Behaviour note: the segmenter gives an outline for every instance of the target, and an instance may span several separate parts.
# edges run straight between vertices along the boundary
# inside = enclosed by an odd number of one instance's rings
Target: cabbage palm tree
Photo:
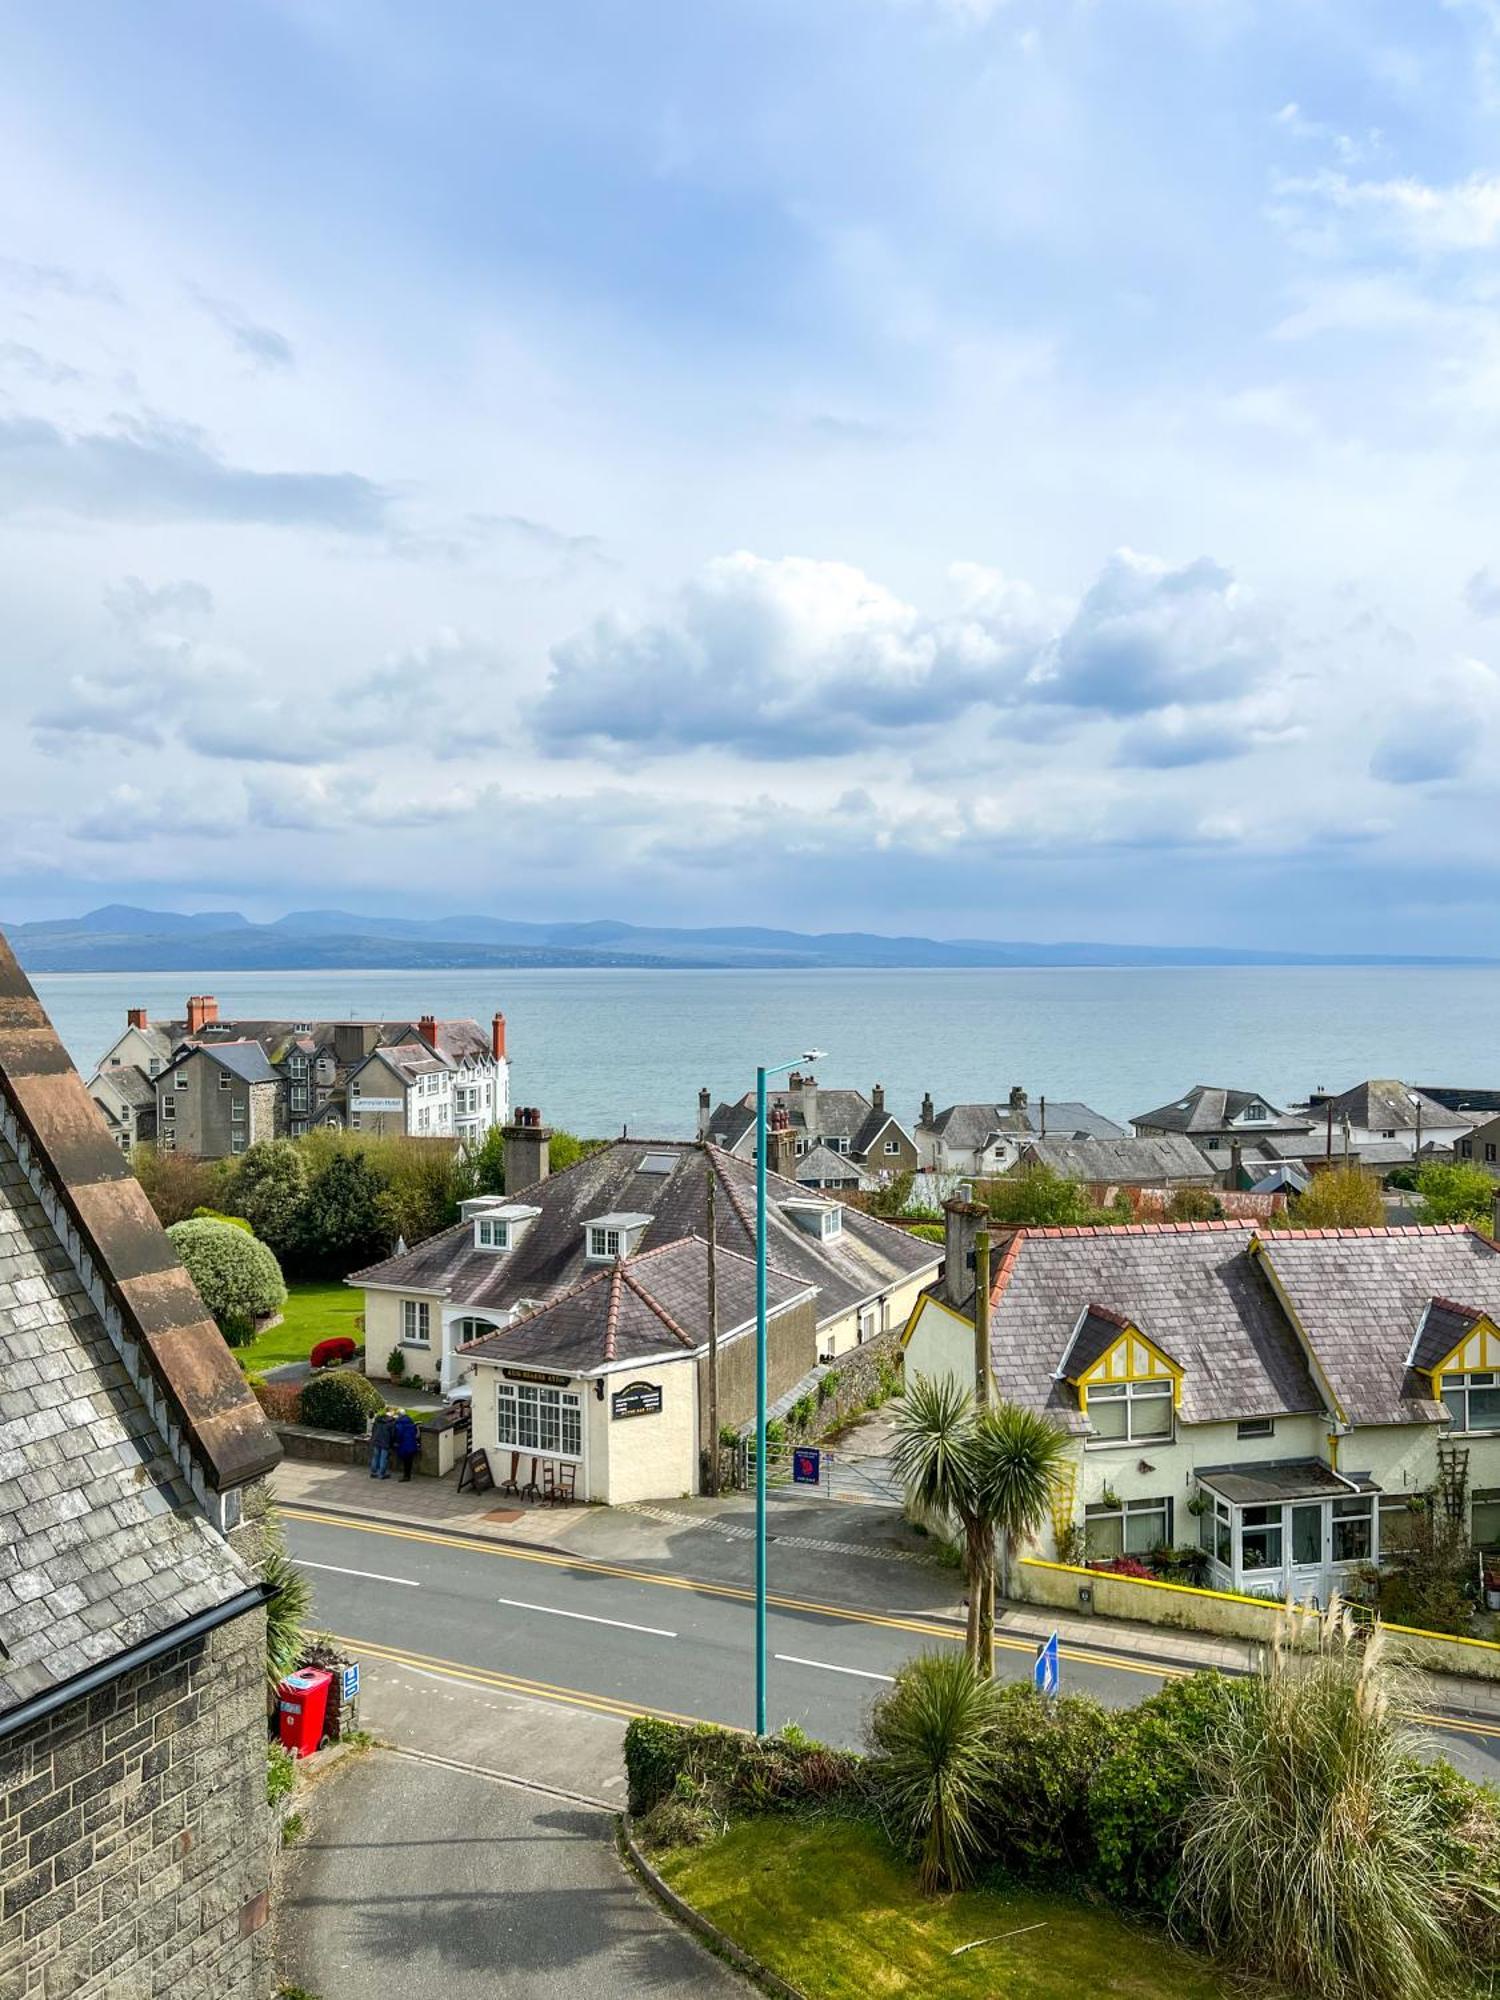
[[[1001,1537],[1007,1568],[1014,1545],[1036,1532],[1045,1515],[1069,1448],[1065,1435],[1046,1418],[1008,1402],[977,1410],[972,1396],[952,1378],[917,1378],[906,1390],[897,1420],[893,1465],[915,1517],[938,1525],[957,1521],[962,1539],[964,1572],[969,1588],[968,1653],[981,1674],[993,1672],[996,1537]]]

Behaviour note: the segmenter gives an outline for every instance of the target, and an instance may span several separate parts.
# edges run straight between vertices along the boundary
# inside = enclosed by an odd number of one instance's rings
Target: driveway
[[[578,2000],[650,1995],[746,2000],[750,1990],[663,1915],[616,1858],[613,1816],[457,1769],[437,1766],[387,1751],[370,1751],[309,1793],[304,1842],[290,1854],[278,1914],[278,1966],[282,1979],[326,2000],[368,2000],[371,1994],[396,1994],[403,2000]]]

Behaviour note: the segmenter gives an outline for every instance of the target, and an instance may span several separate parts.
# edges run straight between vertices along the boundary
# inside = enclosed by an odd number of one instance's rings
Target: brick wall
[[[0,2000],[262,2000],[271,1980],[267,1903],[272,1831],[265,1790],[264,1613],[254,1612],[110,1684],[0,1745]]]

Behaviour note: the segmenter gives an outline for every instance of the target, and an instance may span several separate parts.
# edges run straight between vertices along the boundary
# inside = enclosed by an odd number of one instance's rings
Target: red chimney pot
[[[506,1057],[506,1029],[505,1018],[502,1012],[497,1011],[493,1014],[491,1045],[493,1059],[497,1063],[504,1061]]]

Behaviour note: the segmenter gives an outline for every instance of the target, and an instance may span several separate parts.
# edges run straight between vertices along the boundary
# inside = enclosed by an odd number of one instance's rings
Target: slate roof
[[[1424,1129],[1451,1127],[1468,1122],[1455,1117],[1447,1108],[1397,1079],[1369,1079],[1334,1097],[1309,1106],[1309,1117],[1326,1119],[1331,1104],[1336,1134],[1341,1120],[1346,1116],[1352,1125],[1374,1131],[1415,1129],[1419,1120]]]
[[[513,1250],[499,1254],[474,1248],[472,1224],[460,1223],[411,1249],[353,1274],[348,1282],[436,1293],[455,1305],[506,1310],[526,1298],[548,1302],[568,1291],[595,1268],[585,1259],[584,1225],[605,1212],[636,1211],[653,1217],[632,1258],[667,1243],[704,1233],[707,1225],[707,1176],[715,1176],[715,1238],[725,1250],[754,1255],[754,1165],[715,1148],[686,1141],[619,1140],[515,1196],[543,1209]],[[770,1267],[819,1291],[817,1314],[819,1325],[908,1277],[935,1269],[942,1258],[939,1247],[848,1207],[838,1236],[816,1239],[784,1213],[782,1204],[808,1197],[794,1182],[769,1174],[768,1240]],[[668,1173],[643,1173],[640,1162],[649,1157],[672,1160]]]
[[[1075,1381],[1101,1358],[1118,1340],[1129,1324],[1124,1316],[1097,1304],[1089,1304],[1079,1321],[1058,1369],[1058,1374],[1068,1381]]]
[[[1430,1374],[1468,1335],[1485,1315],[1481,1310],[1442,1298],[1433,1298],[1420,1320],[1409,1358],[1411,1367]]]
[[[1407,1365],[1420,1323],[1434,1297],[1460,1301],[1491,1316],[1500,1315],[1500,1255],[1487,1239],[1460,1225],[1417,1225],[1388,1229],[1277,1232],[1265,1239],[1261,1254],[1275,1274],[1345,1415],[1356,1425],[1434,1421],[1444,1412],[1431,1398],[1430,1384]]]
[[[953,1104],[937,1112],[930,1127],[951,1149],[977,1152],[985,1149],[996,1136],[1023,1138],[1028,1135],[1041,1136],[1042,1107],[1039,1099],[1035,1104],[1013,1109],[1008,1102],[980,1102]],[[1044,1110],[1048,1138],[1123,1139],[1129,1137],[1127,1130],[1080,1101],[1048,1099]]]
[[[215,1044],[202,1048],[203,1053],[247,1084],[276,1083],[279,1079],[262,1046],[256,1041],[237,1041],[223,1044]],[[201,1045],[194,1045],[181,1054],[171,1068],[176,1068]]]
[[[1214,1170],[1211,1163],[1191,1140],[1177,1133],[1148,1138],[1092,1139],[1032,1139],[1023,1150],[1023,1160],[1040,1164],[1067,1178],[1089,1183],[1121,1183],[1148,1186],[1187,1180],[1208,1183]]]
[[[118,1661],[196,1617],[248,1609],[262,1600],[254,1577],[200,1510],[199,1496],[230,1490],[271,1469],[281,1454],[256,1402],[9,950],[0,939],[0,1721],[44,1701],[68,1699],[69,1684],[85,1669]],[[100,1302],[119,1318],[119,1344],[101,1317]]]
[[[419,1039],[409,1042],[382,1046],[353,1068],[351,1076],[359,1075],[373,1062],[380,1061],[407,1078],[434,1073],[445,1073],[456,1066],[444,1056],[436,1052],[425,1041]]]
[[[221,1034],[226,1040],[249,1039],[260,1043],[270,1058],[278,1060],[295,1048],[304,1052],[323,1050],[333,1053],[336,1030],[357,1027],[375,1029],[379,1046],[393,1045],[410,1038],[420,1039],[417,1022],[409,1020],[376,1021],[324,1020],[301,1023],[290,1019],[222,1018],[201,1029],[195,1039],[213,1047]],[[477,1021],[468,1018],[436,1022],[439,1051],[451,1062],[489,1057],[490,1037]],[[144,1033],[163,1037],[172,1051],[189,1038],[186,1018],[152,1023]]]
[[[655,1251],[597,1269],[563,1295],[504,1328],[470,1341],[459,1352],[478,1360],[590,1372],[678,1350],[695,1353],[708,1342],[708,1247],[705,1239],[694,1236],[668,1244]],[[755,1267],[752,1259],[720,1250],[715,1261],[721,1338],[727,1338],[753,1324],[755,1315]],[[768,1273],[768,1305],[773,1314],[811,1289],[777,1272]]]
[[[1324,1407],[1293,1330],[1247,1251],[1255,1236],[1254,1224],[1225,1222],[1020,1231],[1000,1261],[992,1296],[991,1337],[993,1362],[1000,1393],[1046,1412],[1075,1433],[1086,1428],[1074,1388],[1056,1377],[1081,1315],[1099,1304],[1127,1319],[1184,1370],[1180,1414],[1188,1424],[1318,1411]]]
[[[98,1072],[94,1080],[111,1088],[122,1101],[138,1109],[152,1107],[155,1103],[155,1083],[137,1065],[123,1065]]]
[[[1180,1099],[1134,1117],[1131,1122],[1137,1127],[1145,1125],[1171,1133],[1204,1134],[1231,1129],[1246,1110],[1259,1104],[1273,1114],[1240,1128],[1253,1137],[1266,1132],[1308,1130],[1310,1117],[1293,1117],[1279,1111],[1263,1093],[1197,1084]]]
[[[1360,1492],[1378,1491],[1369,1476],[1350,1474],[1340,1477],[1327,1463],[1316,1459],[1291,1459],[1256,1463],[1195,1468],[1196,1477],[1226,1499],[1237,1505],[1276,1504],[1299,1499],[1329,1498],[1351,1499],[1351,1484]]]
[[[796,1179],[800,1185],[808,1186],[817,1183],[831,1182],[859,1188],[869,1185],[869,1177],[863,1173],[854,1155],[839,1155],[820,1143],[813,1147],[796,1162]]]

